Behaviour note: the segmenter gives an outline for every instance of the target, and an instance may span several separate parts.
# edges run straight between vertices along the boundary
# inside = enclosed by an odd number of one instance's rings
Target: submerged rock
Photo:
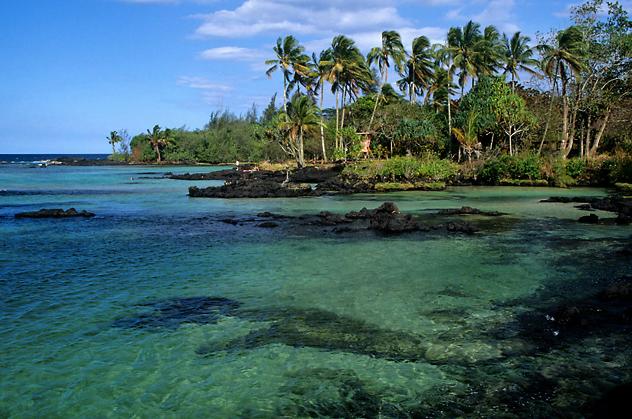
[[[150,312],[141,313],[131,317],[121,318],[114,321],[113,326],[124,328],[138,328],[157,329],[161,328],[174,329],[179,327],[183,324],[189,323],[198,324],[209,324],[216,323],[223,316],[229,316],[234,314],[237,308],[241,306],[241,302],[222,297],[188,297],[163,300],[141,305],[142,306],[151,308]]]
[[[578,219],[578,220],[580,223],[591,224],[598,224],[599,222],[599,217],[595,214],[588,214],[590,215],[583,216]]]
[[[483,211],[479,209],[466,206],[464,206],[458,209],[444,209],[439,211],[438,214],[443,215],[481,215],[494,217],[498,216],[507,215],[503,213],[496,211]]]
[[[74,208],[71,208],[67,210],[59,209],[42,209],[37,211],[29,212],[24,212],[15,214],[15,218],[58,218],[81,217],[88,218],[96,216],[95,214],[86,210],[78,211]]]
[[[612,332],[621,333],[632,332],[632,277],[624,276],[613,281],[599,292],[580,299],[573,299],[560,304],[531,311],[518,316],[519,324],[519,334],[524,338],[534,342],[543,350],[566,342],[585,338],[589,336],[607,334]]]
[[[214,343],[202,346],[196,352],[201,355],[211,355],[220,351],[231,351],[255,348],[275,343],[279,343],[294,347],[311,347],[334,351],[341,351],[373,356],[398,361],[415,361],[423,359],[426,349],[420,337],[402,332],[386,330],[352,318],[341,316],[324,310],[312,309],[279,308],[263,310],[239,310],[231,314],[244,319],[271,322],[271,326],[256,330],[243,337],[227,342]]]

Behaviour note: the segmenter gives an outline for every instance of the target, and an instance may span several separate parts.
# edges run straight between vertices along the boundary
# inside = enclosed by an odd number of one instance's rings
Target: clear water
[[[632,234],[631,227],[581,225],[574,221],[584,213],[567,204],[543,204],[538,200],[554,195],[604,195],[599,189],[499,188],[453,188],[443,192],[416,192],[295,199],[221,200],[187,198],[187,187],[220,184],[212,181],[188,182],[159,178],[162,172],[206,171],[210,168],[104,167],[53,167],[37,169],[14,165],[0,165],[0,225],[0,417],[282,417],[318,416],[357,417],[455,416],[457,404],[465,416],[521,415],[520,406],[543,417],[562,410],[570,414],[609,387],[630,379],[630,346],[624,335],[582,339],[547,351],[529,351],[529,341],[518,337],[502,338],[492,331],[511,327],[519,314],[529,310],[533,299],[543,292],[588,293],[583,277],[631,274],[628,263],[603,262],[600,257]],[[395,201],[402,211],[420,214],[466,205],[510,214],[488,231],[474,235],[344,236],[230,225],[219,221],[225,217],[248,218],[261,211],[298,215],[327,210],[337,212],[376,207],[385,200]],[[172,327],[138,328],[115,327],[117,320],[152,312],[151,302],[210,296],[237,300],[250,315],[221,315],[213,322],[182,322]],[[419,359],[399,359],[328,344],[328,333],[354,334],[344,322],[374,329],[374,344],[388,347],[393,336],[418,338]],[[339,320],[323,325],[322,345],[302,344],[268,336],[277,319],[292,325],[306,313],[325,313]],[[55,207],[85,209],[98,213],[93,219],[43,220],[14,220],[15,212]],[[529,388],[535,376],[553,383],[551,391],[538,399]],[[258,344],[231,345],[258,329],[265,338]],[[225,348],[205,352],[199,348]]]

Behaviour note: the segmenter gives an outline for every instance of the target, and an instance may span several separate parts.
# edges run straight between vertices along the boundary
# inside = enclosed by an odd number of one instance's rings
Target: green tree
[[[453,27],[449,29],[447,37],[447,42],[452,58],[455,67],[459,70],[458,83],[461,89],[461,98],[464,94],[464,87],[469,77],[474,78],[478,75],[480,66],[480,61],[477,56],[478,52],[477,50],[480,46],[479,42],[482,38],[479,24],[470,20],[463,28],[457,27]]]
[[[410,103],[416,102],[416,96],[423,94],[422,89],[427,89],[431,82],[433,75],[433,57],[428,38],[423,35],[414,39],[412,43],[412,49],[403,69],[402,78],[398,82],[398,86],[403,93],[408,92]]]
[[[503,35],[504,52],[503,62],[504,60],[504,75],[509,74],[511,78],[512,90],[515,91],[516,79],[519,79],[519,72],[522,71],[535,75],[537,74],[533,67],[538,65],[538,61],[533,58],[534,52],[529,46],[530,38],[521,34],[520,32],[516,32],[510,39],[507,35]]]
[[[164,130],[163,131],[159,125],[155,125],[152,130],[147,130],[147,134],[149,142],[156,154],[157,162],[162,162],[161,149],[172,141],[171,132],[169,129]]]
[[[545,74],[552,82],[550,109],[552,111],[558,80],[561,87],[560,95],[562,100],[562,133],[560,143],[560,155],[565,159],[571,151],[573,143],[569,135],[569,106],[568,87],[572,77],[579,74],[584,66],[584,60],[586,52],[584,38],[580,29],[574,25],[559,32],[551,44],[540,44],[538,48],[542,56],[542,67]],[[550,118],[548,118],[539,151],[541,151],[548,129]]]
[[[112,131],[108,137],[106,137],[106,138],[108,142],[112,147],[112,154],[115,154],[116,152],[115,146],[123,140],[121,136],[119,135],[117,131]]]
[[[283,83],[283,109],[286,111],[287,102],[288,86],[293,80],[294,74],[304,75],[308,74],[310,70],[308,65],[309,57],[304,54],[304,47],[300,45],[297,39],[290,35],[283,38],[278,38],[276,44],[273,48],[275,55],[275,59],[266,60],[264,64],[272,66],[266,72],[267,77],[271,77],[274,72],[280,69],[282,71]]]
[[[317,109],[308,96],[295,93],[287,107],[287,112],[279,114],[278,126],[286,136],[281,145],[285,152],[295,158],[299,168],[305,167],[304,150],[304,143],[305,135],[320,126],[320,120]]]
[[[405,61],[405,50],[402,43],[400,34],[395,31],[384,31],[381,38],[382,42],[381,46],[372,48],[367,55],[367,61],[369,66],[375,63],[378,67],[381,76],[380,87],[377,100],[375,102],[373,114],[369,123],[369,132],[371,129],[383,87],[388,81],[388,71],[391,59],[397,72],[399,73]]]

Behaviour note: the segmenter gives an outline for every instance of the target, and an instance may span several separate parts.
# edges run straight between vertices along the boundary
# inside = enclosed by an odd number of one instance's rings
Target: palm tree
[[[459,71],[458,81],[461,88],[461,98],[464,93],[464,87],[468,78],[478,76],[481,63],[477,56],[477,48],[481,49],[479,42],[482,38],[479,24],[469,21],[463,28],[457,27],[453,27],[448,30],[447,43],[453,58],[454,65]]]
[[[451,101],[453,82],[453,77],[457,67],[455,66],[454,55],[455,50],[448,45],[437,44],[433,46],[433,51],[435,58],[435,64],[436,68],[435,73],[435,82],[433,87],[431,88],[434,100],[436,101],[437,97],[437,93],[443,93],[446,97],[448,121],[448,136],[452,135]]]
[[[375,47],[371,49],[367,56],[367,61],[369,66],[376,62],[381,75],[381,80],[380,89],[377,96],[371,118],[369,124],[369,130],[370,130],[374,119],[383,86],[388,82],[388,70],[390,66],[390,62],[391,58],[397,72],[400,72],[405,60],[405,50],[402,43],[400,34],[395,31],[384,31],[382,34],[382,43],[381,47]]]
[[[159,125],[155,125],[151,131],[147,129],[147,134],[149,141],[157,156],[157,162],[161,162],[161,154],[160,149],[166,145],[171,141],[171,130],[167,129],[163,131]]]
[[[480,146],[478,141],[477,126],[478,115],[474,112],[470,112],[468,115],[464,125],[462,128],[453,128],[452,132],[459,143],[459,155],[458,159],[460,162],[461,156],[461,149],[467,155],[468,161],[471,161],[472,154],[478,152]]]
[[[488,76],[496,73],[498,68],[501,67],[503,59],[503,46],[501,37],[497,29],[492,25],[485,27],[482,36],[476,44],[475,49],[476,77],[484,76]]]
[[[430,42],[426,36],[421,36],[414,39],[412,45],[412,51],[404,67],[403,78],[398,81],[398,86],[403,93],[408,92],[410,103],[416,102],[416,97],[417,93],[422,93],[421,88],[427,88],[433,75],[433,61],[432,53],[430,49]]]
[[[335,95],[336,117],[336,148],[340,147],[338,142],[339,138],[338,131],[344,126],[345,106],[347,96],[357,96],[360,90],[368,91],[373,83],[373,77],[365,61],[363,56],[353,40],[343,35],[338,35],[332,39],[330,60],[326,63],[329,70],[329,74],[326,79],[332,84],[332,91]],[[340,116],[340,110],[342,107],[342,119]]]
[[[542,44],[537,46],[542,56],[542,68],[545,74],[552,82],[552,87],[551,100],[549,110],[549,117],[546,124],[544,134],[540,146],[540,153],[548,131],[554,98],[554,93],[557,89],[557,83],[558,77],[560,82],[562,102],[563,108],[561,150],[563,159],[570,153],[572,146],[572,142],[569,142],[568,129],[568,105],[567,88],[572,76],[578,74],[584,67],[585,46],[582,32],[577,26],[572,26],[557,33],[555,41],[552,45],[546,44]]]
[[[323,112],[324,90],[325,83],[329,80],[329,76],[331,72],[332,60],[332,50],[328,48],[328,49],[321,51],[318,58],[314,52],[312,55],[312,67],[316,77],[316,88],[319,92],[320,106],[319,104],[320,116],[320,132],[323,161],[327,163],[327,157],[325,144]]]
[[[288,84],[291,83],[294,73],[305,74],[309,71],[307,64],[309,57],[304,54],[304,49],[294,37],[290,35],[283,38],[278,37],[275,48],[273,47],[276,56],[274,59],[266,60],[264,64],[272,66],[266,71],[266,75],[270,78],[275,71],[279,69],[283,72],[283,108],[286,112],[287,100]]]
[[[112,147],[112,154],[115,154],[115,145],[123,140],[121,136],[119,135],[117,131],[112,131],[109,137],[105,137],[108,141],[108,142]]]
[[[538,61],[533,58],[534,51],[529,47],[530,37],[524,36],[517,32],[509,39],[504,33],[503,37],[504,51],[504,74],[510,74],[511,78],[512,90],[515,92],[516,79],[519,79],[519,71],[524,71],[534,75],[538,73],[532,67],[537,65]]]
[[[294,156],[297,162],[298,167],[301,168],[305,166],[304,153],[304,135],[320,126],[320,120],[317,109],[309,97],[301,94],[295,94],[291,100],[287,107],[287,112],[280,114],[280,124],[282,129],[284,129],[288,136],[291,152]]]

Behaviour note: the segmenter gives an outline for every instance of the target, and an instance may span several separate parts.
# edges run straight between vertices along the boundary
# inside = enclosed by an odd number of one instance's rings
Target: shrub
[[[345,168],[342,174],[358,176],[367,179],[377,179],[394,181],[399,180],[412,181],[417,179],[421,179],[432,182],[435,181],[443,181],[455,177],[458,171],[458,165],[452,161],[440,159],[431,155],[424,158],[406,157],[395,157],[389,160],[385,160],[358,162]]]
[[[479,174],[480,179],[485,183],[493,184],[497,184],[504,179],[514,179],[539,180],[543,177],[541,172],[542,160],[535,154],[528,153],[514,156],[504,155],[486,161],[481,168]]]

